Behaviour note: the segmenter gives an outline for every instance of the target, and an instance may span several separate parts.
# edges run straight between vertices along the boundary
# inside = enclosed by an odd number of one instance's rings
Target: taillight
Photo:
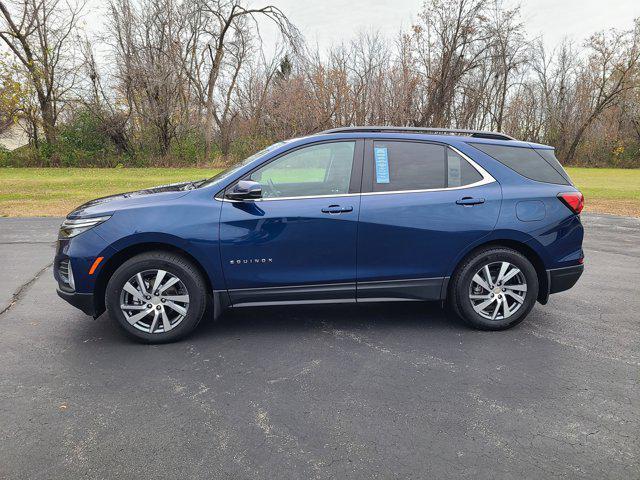
[[[558,198],[575,214],[580,214],[583,209],[584,205],[584,198],[581,192],[577,192],[558,193]]]

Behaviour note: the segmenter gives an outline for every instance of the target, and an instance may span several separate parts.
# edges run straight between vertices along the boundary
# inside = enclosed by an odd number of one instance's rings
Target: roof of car
[[[347,127],[335,128],[319,132],[314,135],[327,135],[346,134],[351,137],[355,135],[367,137],[375,137],[381,134],[391,135],[401,137],[418,137],[447,142],[453,138],[481,143],[492,143],[517,147],[550,148],[554,148],[546,145],[539,144],[518,140],[504,133],[478,130],[423,127],[374,126],[355,126],[353,127]]]
[[[353,127],[344,127],[331,129],[320,132],[320,134],[343,133],[354,133],[358,132],[367,133],[409,133],[445,135],[458,135],[469,136],[479,138],[487,138],[501,140],[514,140],[514,138],[503,133],[487,131],[463,129],[438,128],[428,127],[408,127],[386,126],[355,126]]]

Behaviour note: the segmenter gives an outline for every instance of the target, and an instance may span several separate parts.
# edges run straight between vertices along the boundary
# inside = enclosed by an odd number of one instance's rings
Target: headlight
[[[109,219],[111,216],[105,216],[101,217],[97,217],[81,219],[68,219],[64,220],[60,228],[59,234],[59,238],[70,238],[86,231]]]

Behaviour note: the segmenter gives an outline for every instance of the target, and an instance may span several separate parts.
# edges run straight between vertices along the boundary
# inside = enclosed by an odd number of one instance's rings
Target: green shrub
[[[108,137],[100,128],[101,120],[89,110],[85,109],[79,111],[65,124],[59,129],[58,141],[55,146],[44,145],[41,149],[44,157],[49,158],[55,163],[63,167],[102,166],[114,166],[117,162],[115,148]]]
[[[175,139],[172,144],[168,156],[174,159],[175,163],[182,165],[197,165],[204,162],[205,146],[205,140],[204,135],[191,131]]]
[[[243,159],[261,150],[274,143],[273,139],[263,136],[255,135],[247,135],[243,136],[239,136],[232,142],[230,150],[230,157],[235,160]]]
[[[640,144],[636,142],[626,143],[623,140],[595,142],[591,140],[586,140],[578,149],[575,160],[570,165],[583,167],[640,168]]]
[[[20,147],[14,150],[3,152],[0,156],[0,166],[5,167],[27,167],[50,166],[41,155],[39,151],[32,146],[26,145],[27,146]]]

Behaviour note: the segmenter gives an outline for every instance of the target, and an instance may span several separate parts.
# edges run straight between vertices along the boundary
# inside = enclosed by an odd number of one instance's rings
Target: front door
[[[393,299],[435,300],[441,297],[444,280],[460,253],[469,245],[492,231],[497,221],[501,199],[501,187],[479,166],[475,166],[455,150],[445,145],[425,142],[376,140],[367,142],[365,160],[358,240],[358,301]]]
[[[362,142],[355,140],[314,143],[285,153],[247,175],[242,179],[260,182],[263,190],[263,198],[253,201],[239,201],[223,200],[220,224],[220,244],[224,275],[231,301],[235,305],[254,303],[266,304],[287,301],[311,302],[334,301],[355,301],[357,223],[360,205],[359,191],[362,168]]]

